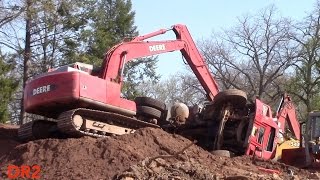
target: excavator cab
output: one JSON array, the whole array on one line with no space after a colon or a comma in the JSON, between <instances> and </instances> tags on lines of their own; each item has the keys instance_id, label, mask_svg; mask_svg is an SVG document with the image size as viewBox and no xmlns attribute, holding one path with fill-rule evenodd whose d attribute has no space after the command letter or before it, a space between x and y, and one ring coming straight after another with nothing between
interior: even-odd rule
<instances>
[{"instance_id":1,"label":"excavator cab","mask_svg":"<svg viewBox=\"0 0 320 180\"><path fill-rule=\"evenodd\" d=\"M309 114L309 118L306 125L306 133L305 140L309 147L309 150L311 155L311 159L313 159L313 161L320 161L320 111L316 112L312 112ZM320 162L319 163L320 165Z\"/></svg>"},{"instance_id":2,"label":"excavator cab","mask_svg":"<svg viewBox=\"0 0 320 180\"><path fill-rule=\"evenodd\" d=\"M88 64L79 62L74 62L76 63L69 64L62 66L60 66L56 68L52 68L48 69L49 74L51 72L56 72L73 71L80 71L85 72L89 74L91 74L91 73L93 69L93 65Z\"/></svg>"}]
</instances>

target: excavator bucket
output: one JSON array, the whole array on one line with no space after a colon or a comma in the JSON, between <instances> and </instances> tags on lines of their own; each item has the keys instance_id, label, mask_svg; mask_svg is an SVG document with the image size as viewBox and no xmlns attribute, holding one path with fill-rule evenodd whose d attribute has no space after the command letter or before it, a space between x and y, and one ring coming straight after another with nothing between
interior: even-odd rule
<instances>
[{"instance_id":1,"label":"excavator bucket","mask_svg":"<svg viewBox=\"0 0 320 180\"><path fill-rule=\"evenodd\" d=\"M309 166L310 166L310 162L308 159L308 155L306 152L306 148L294 148L292 149L283 149L282 151L281 162L285 163L286 164L300 168L305 168Z\"/></svg>"}]
</instances>

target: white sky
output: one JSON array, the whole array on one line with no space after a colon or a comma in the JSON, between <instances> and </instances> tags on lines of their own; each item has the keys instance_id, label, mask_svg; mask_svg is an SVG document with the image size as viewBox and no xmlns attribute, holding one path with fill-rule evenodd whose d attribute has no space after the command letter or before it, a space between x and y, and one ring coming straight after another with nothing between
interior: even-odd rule
<instances>
[{"instance_id":1,"label":"white sky","mask_svg":"<svg viewBox=\"0 0 320 180\"><path fill-rule=\"evenodd\" d=\"M155 31L164 28L169 28L172 24L186 24L195 42L201 39L205 39L210 37L212 31L219 31L223 28L227 28L237 24L237 18L249 13L250 14L255 14L268 5L275 4L282 16L288 17L299 20L306 16L306 14L312 10L316 0L232 0L200 0L196 1L186 0L132 0L133 8L132 8L135 12L135 24L138 28L139 34L141 35ZM182 59L179 51L176 52L159 55L158 72L164 78L184 69ZM174 39L174 35L173 32L168 35L160 37L161 40Z\"/></svg>"}]
</instances>

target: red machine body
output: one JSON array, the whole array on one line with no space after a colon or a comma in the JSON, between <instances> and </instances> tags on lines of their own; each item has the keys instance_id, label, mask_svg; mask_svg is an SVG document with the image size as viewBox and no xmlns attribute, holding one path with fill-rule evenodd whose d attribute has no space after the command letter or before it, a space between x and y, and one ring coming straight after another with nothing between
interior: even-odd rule
<instances>
[{"instance_id":1,"label":"red machine body","mask_svg":"<svg viewBox=\"0 0 320 180\"><path fill-rule=\"evenodd\" d=\"M271 107L258 100L257 99L255 103L256 107L255 116L253 121L252 128L251 132L248 138L250 143L249 144L246 151L246 155L254 155L263 159L272 159L274 155L278 139L279 128L277 123L272 116Z\"/></svg>"},{"instance_id":2,"label":"red machine body","mask_svg":"<svg viewBox=\"0 0 320 180\"><path fill-rule=\"evenodd\" d=\"M276 117L272 117L272 112L270 107L259 100L256 100L255 106L256 104L255 116L252 131L249 137L250 142L246 152L247 155L255 155L264 159L273 159L275 156L276 150L278 143L285 141L285 137L287 133L287 129L293 132L292 137L298 140L300 139L300 125L296 115L296 111L295 107L290 98L287 94L284 94L279 105L276 115Z\"/></svg>"},{"instance_id":3,"label":"red machine body","mask_svg":"<svg viewBox=\"0 0 320 180\"><path fill-rule=\"evenodd\" d=\"M70 71L68 72L55 72L51 74L34 79L27 84L24 96L25 98L24 104L27 112L41 115L52 118L56 118L61 112L76 108L87 108L104 110L108 110L116 112L121 112L124 114L135 115L136 107L134 102L120 97L120 88L119 83L117 83L106 80L78 71Z\"/></svg>"}]
</instances>

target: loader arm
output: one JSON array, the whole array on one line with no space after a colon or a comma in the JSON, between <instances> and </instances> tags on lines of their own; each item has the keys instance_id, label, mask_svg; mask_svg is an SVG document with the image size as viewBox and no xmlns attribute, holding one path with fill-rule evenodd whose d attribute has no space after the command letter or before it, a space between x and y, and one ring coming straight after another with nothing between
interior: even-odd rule
<instances>
[{"instance_id":1,"label":"loader arm","mask_svg":"<svg viewBox=\"0 0 320 180\"><path fill-rule=\"evenodd\" d=\"M123 80L123 71L125 63L136 58L138 58L170 52L180 50L180 51L184 57L206 92L208 100L212 101L214 97L219 91L217 83L211 74L205 61L198 50L186 26L178 24L179 25L175 25L170 29L162 29L158 31L145 35L136 37L132 41L128 42L124 42L115 46L108 51L103 62L100 78L107 79L114 82L121 84ZM163 34L171 30L173 30L176 36L176 40L156 41L143 41L149 38Z\"/></svg>"},{"instance_id":2,"label":"loader arm","mask_svg":"<svg viewBox=\"0 0 320 180\"><path fill-rule=\"evenodd\" d=\"M288 124L288 126L291 132L293 132L295 136L295 139L300 140L301 138L300 124L297 118L296 114L296 110L295 106L291 100L290 96L289 96L286 94L284 94L277 111L277 116L280 132L281 130L283 134L285 132L286 124Z\"/></svg>"}]
</instances>

